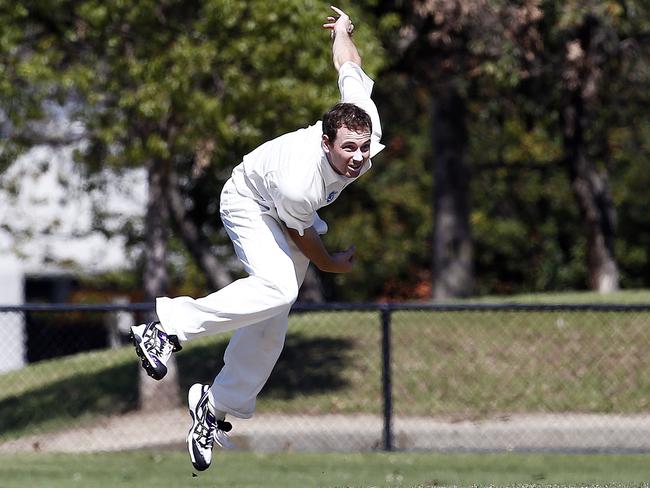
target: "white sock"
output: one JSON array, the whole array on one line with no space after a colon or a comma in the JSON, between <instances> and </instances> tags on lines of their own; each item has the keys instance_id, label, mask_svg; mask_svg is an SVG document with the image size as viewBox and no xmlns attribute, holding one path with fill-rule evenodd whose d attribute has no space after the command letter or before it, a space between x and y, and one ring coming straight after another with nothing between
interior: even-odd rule
<instances>
[{"instance_id":1,"label":"white sock","mask_svg":"<svg viewBox=\"0 0 650 488\"><path fill-rule=\"evenodd\" d=\"M216 420L221 420L221 421L225 420L226 414L225 412L220 411L216 409L211 391L210 390L208 397L208 405Z\"/></svg>"}]
</instances>

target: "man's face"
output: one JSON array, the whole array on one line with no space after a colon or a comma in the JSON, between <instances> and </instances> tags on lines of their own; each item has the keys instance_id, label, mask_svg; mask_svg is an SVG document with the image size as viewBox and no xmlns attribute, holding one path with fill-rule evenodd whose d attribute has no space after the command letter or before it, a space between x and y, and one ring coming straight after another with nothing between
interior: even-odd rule
<instances>
[{"instance_id":1,"label":"man's face","mask_svg":"<svg viewBox=\"0 0 650 488\"><path fill-rule=\"evenodd\" d=\"M337 130L337 134L334 142L330 141L327 135L323 134L322 139L322 145L330 164L335 171L339 174L349 178L356 178L370 155L370 138L371 134L368 129L358 132L349 129L344 125Z\"/></svg>"}]
</instances>

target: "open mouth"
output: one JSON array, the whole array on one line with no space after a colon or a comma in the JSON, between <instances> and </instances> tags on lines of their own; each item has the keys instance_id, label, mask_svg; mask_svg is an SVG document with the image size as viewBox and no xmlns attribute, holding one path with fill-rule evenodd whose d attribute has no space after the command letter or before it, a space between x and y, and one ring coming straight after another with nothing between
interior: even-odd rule
<instances>
[{"instance_id":1,"label":"open mouth","mask_svg":"<svg viewBox=\"0 0 650 488\"><path fill-rule=\"evenodd\" d=\"M350 170L357 171L361 169L363 165L363 161L359 161L361 162L353 162L347 165Z\"/></svg>"},{"instance_id":2,"label":"open mouth","mask_svg":"<svg viewBox=\"0 0 650 488\"><path fill-rule=\"evenodd\" d=\"M358 176L363 165L364 164L355 165L352 164L348 165L347 170L349 176L354 177Z\"/></svg>"}]
</instances>

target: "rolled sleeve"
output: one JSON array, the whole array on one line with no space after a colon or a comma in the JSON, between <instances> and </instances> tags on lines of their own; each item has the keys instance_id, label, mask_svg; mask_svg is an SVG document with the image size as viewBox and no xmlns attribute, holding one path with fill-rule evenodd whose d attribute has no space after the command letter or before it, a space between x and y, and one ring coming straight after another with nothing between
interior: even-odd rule
<instances>
[{"instance_id":1,"label":"rolled sleeve","mask_svg":"<svg viewBox=\"0 0 650 488\"><path fill-rule=\"evenodd\" d=\"M288 227L295 230L302 236L307 228L313 226L315 218L315 211L312 204L300 190L299 188L294 188L285 180L280 182L275 178L270 178L269 185L270 193L279 219Z\"/></svg>"},{"instance_id":2,"label":"rolled sleeve","mask_svg":"<svg viewBox=\"0 0 650 488\"><path fill-rule=\"evenodd\" d=\"M302 236L307 228L312 227L314 223L314 212L312 211L306 206L304 201L283 200L280 204L276 202L276 207L279 218L284 222L286 226L297 231Z\"/></svg>"},{"instance_id":3,"label":"rolled sleeve","mask_svg":"<svg viewBox=\"0 0 650 488\"><path fill-rule=\"evenodd\" d=\"M328 224L319 216L317 212L314 212L314 221L313 226L316 232L320 235L326 234L328 231Z\"/></svg>"},{"instance_id":4,"label":"rolled sleeve","mask_svg":"<svg viewBox=\"0 0 650 488\"><path fill-rule=\"evenodd\" d=\"M349 61L340 66L338 83L342 102L356 105L366 111L370 117L372 122L372 126L370 157L373 157L386 147L380 142L382 135L381 123L377 109L371 97L374 81L355 63Z\"/></svg>"}]
</instances>

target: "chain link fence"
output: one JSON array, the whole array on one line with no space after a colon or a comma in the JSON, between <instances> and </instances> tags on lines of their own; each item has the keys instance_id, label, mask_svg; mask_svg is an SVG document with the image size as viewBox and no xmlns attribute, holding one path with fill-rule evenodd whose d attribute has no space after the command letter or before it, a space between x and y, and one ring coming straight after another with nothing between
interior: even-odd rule
<instances>
[{"instance_id":1,"label":"chain link fence","mask_svg":"<svg viewBox=\"0 0 650 488\"><path fill-rule=\"evenodd\" d=\"M323 306L295 305L283 354L259 398L256 416L250 420L233 419L232 441L240 448L258 450L378 450L501 451L650 452L650 305L352 305L330 304ZM195 382L209 383L218 370L230 335L215 335L187 342L164 380L158 383L145 376L127 339L128 327L152 311L149 304L93 306L49 305L0 308L0 452L31 451L96 451L182 446L191 420L184 406L187 389Z\"/></svg>"}]
</instances>

